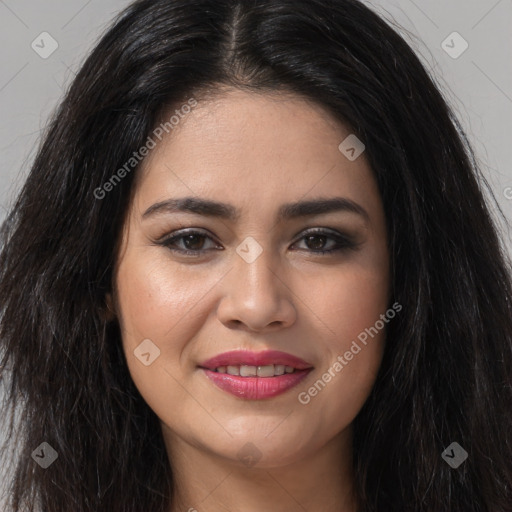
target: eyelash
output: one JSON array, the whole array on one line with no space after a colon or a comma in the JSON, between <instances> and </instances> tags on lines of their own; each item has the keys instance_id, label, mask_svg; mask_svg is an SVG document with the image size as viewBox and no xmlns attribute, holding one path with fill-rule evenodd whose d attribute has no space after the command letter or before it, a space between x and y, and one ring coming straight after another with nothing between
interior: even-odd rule
<instances>
[{"instance_id":1,"label":"eyelash","mask_svg":"<svg viewBox=\"0 0 512 512\"><path fill-rule=\"evenodd\" d=\"M333 249L325 250L321 249L317 250L308 250L316 255L321 255L325 256L332 255L338 252L351 249L353 250L358 246L350 237L334 233L321 228L313 228L304 233L302 237L298 241L304 240L307 236L325 237L337 241L337 246ZM167 237L157 242L157 244L165 247L174 252L187 256L198 257L212 249L201 249L196 251L185 249L177 249L170 246L178 240L183 239L188 236L195 235L215 241L210 236L203 232L191 228L190 230L182 231Z\"/></svg>"}]
</instances>

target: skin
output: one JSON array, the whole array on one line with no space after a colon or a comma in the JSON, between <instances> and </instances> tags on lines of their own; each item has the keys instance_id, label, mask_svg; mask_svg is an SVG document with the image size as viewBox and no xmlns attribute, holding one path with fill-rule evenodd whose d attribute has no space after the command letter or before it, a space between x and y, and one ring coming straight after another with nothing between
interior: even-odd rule
<instances>
[{"instance_id":1,"label":"skin","mask_svg":"<svg viewBox=\"0 0 512 512\"><path fill-rule=\"evenodd\" d=\"M159 418L175 481L175 498L171 512L186 511L211 512L225 510L250 512L304 510L311 512L355 512L357 503L352 495L352 423L370 393L381 362L385 340L384 328L306 405L298 401L298 394L308 390L366 328L372 326L389 307L389 259L385 218L380 193L364 154L350 162L337 147L352 132L319 106L293 94L258 94L226 89L201 102L152 150L144 162L127 217L116 267L114 297L108 298L120 323L127 362L136 387ZM209 380L197 365L216 354L238 349L281 350L300 357L315 367L308 377L286 393L266 400L244 400L222 391ZM144 212L155 203L188 195L229 203L241 211L236 221L183 212L162 212L143 218ZM337 196L348 198L367 210L368 219L354 212L340 211L276 222L277 209L284 203ZM204 233L187 246L182 238L172 247L207 251L198 257L181 255L158 243L163 237L189 227ZM336 239L317 237L307 242L307 229L322 228L350 236L357 246L322 256L314 251L336 247ZM248 264L235 250L250 235L264 250L254 262ZM151 339L161 354L147 367L133 353L144 339ZM260 459L251 467L238 457L250 441L257 448Z\"/></svg>"}]
</instances>

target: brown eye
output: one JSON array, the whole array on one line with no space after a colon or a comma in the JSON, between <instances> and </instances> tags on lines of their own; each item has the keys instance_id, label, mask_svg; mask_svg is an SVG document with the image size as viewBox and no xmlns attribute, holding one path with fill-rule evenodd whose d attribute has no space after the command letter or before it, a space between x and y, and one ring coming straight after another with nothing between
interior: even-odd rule
<instances>
[{"instance_id":1,"label":"brown eye","mask_svg":"<svg viewBox=\"0 0 512 512\"><path fill-rule=\"evenodd\" d=\"M180 237L186 249L193 250L199 250L203 249L204 244L205 236L196 234L190 234Z\"/></svg>"},{"instance_id":2,"label":"brown eye","mask_svg":"<svg viewBox=\"0 0 512 512\"><path fill-rule=\"evenodd\" d=\"M351 238L336 232L327 231L322 229L310 231L299 240L304 240L306 246L306 250L309 250L314 253L323 254L331 254L340 251L350 249L355 249L357 245ZM330 246L330 248L325 248Z\"/></svg>"},{"instance_id":3,"label":"brown eye","mask_svg":"<svg viewBox=\"0 0 512 512\"><path fill-rule=\"evenodd\" d=\"M193 230L189 230L184 232L179 232L165 238L161 241L157 243L168 248L172 251L192 256L198 256L212 248L205 248L205 242L209 240L213 242L213 239L201 231ZM219 248L215 244L213 248Z\"/></svg>"},{"instance_id":4,"label":"brown eye","mask_svg":"<svg viewBox=\"0 0 512 512\"><path fill-rule=\"evenodd\" d=\"M308 235L308 236L304 238L308 247L309 248L313 250L321 250L324 248L326 241L328 237L321 235Z\"/></svg>"}]
</instances>

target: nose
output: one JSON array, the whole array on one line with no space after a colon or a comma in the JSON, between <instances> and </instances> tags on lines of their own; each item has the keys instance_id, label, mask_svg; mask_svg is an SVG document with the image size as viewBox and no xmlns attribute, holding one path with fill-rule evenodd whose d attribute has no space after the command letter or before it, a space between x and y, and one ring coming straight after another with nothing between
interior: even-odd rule
<instances>
[{"instance_id":1,"label":"nose","mask_svg":"<svg viewBox=\"0 0 512 512\"><path fill-rule=\"evenodd\" d=\"M286 273L272 258L270 251L264 250L256 260L249 263L236 255L234 265L222 282L222 296L217 311L218 318L226 326L232 328L244 328L251 331L265 332L288 327L296 321L296 309L294 305L294 295L286 278Z\"/></svg>"}]
</instances>

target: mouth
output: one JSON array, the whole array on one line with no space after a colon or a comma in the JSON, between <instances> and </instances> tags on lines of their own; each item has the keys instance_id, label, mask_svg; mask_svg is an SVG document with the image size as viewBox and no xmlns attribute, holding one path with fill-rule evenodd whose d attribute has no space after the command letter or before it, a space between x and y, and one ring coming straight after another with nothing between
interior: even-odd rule
<instances>
[{"instance_id":1,"label":"mouth","mask_svg":"<svg viewBox=\"0 0 512 512\"><path fill-rule=\"evenodd\" d=\"M313 370L313 366L299 357L287 353L276 351L253 352L247 351L231 351L217 356L202 363L199 367L205 374L211 382L224 391L243 399L257 400L270 398L283 393L295 386Z\"/></svg>"}]
</instances>

